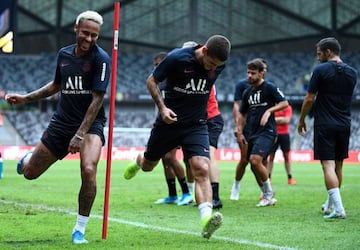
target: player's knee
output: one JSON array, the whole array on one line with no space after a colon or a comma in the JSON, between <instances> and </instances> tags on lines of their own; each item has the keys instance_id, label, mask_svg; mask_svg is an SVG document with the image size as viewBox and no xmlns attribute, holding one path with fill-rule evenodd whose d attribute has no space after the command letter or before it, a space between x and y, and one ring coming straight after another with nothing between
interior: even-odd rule
<instances>
[{"instance_id":1,"label":"player's knee","mask_svg":"<svg viewBox=\"0 0 360 250\"><path fill-rule=\"evenodd\" d=\"M32 170L34 169L28 168L24 168L23 171L24 178L28 180L32 180L37 179L40 175L40 174L34 171Z\"/></svg>"},{"instance_id":2,"label":"player's knee","mask_svg":"<svg viewBox=\"0 0 360 250\"><path fill-rule=\"evenodd\" d=\"M81 173L82 179L87 180L89 180L95 178L96 174L96 166L90 165L82 165L81 168Z\"/></svg>"},{"instance_id":3,"label":"player's knee","mask_svg":"<svg viewBox=\"0 0 360 250\"><path fill-rule=\"evenodd\" d=\"M207 164L198 164L200 165L192 166L195 180L198 181L202 178L208 178L209 176L209 170L210 166Z\"/></svg>"},{"instance_id":4,"label":"player's knee","mask_svg":"<svg viewBox=\"0 0 360 250\"><path fill-rule=\"evenodd\" d=\"M262 158L260 156L256 155L251 155L249 159L250 164L255 167L259 165L260 164L262 164Z\"/></svg>"},{"instance_id":5,"label":"player's knee","mask_svg":"<svg viewBox=\"0 0 360 250\"><path fill-rule=\"evenodd\" d=\"M173 164L173 159L172 158L168 156L164 156L162 160L163 160L163 164L166 166L172 166Z\"/></svg>"},{"instance_id":6,"label":"player's knee","mask_svg":"<svg viewBox=\"0 0 360 250\"><path fill-rule=\"evenodd\" d=\"M248 163L249 163L247 159L241 158L240 163L239 164L240 168L245 169Z\"/></svg>"},{"instance_id":7,"label":"player's knee","mask_svg":"<svg viewBox=\"0 0 360 250\"><path fill-rule=\"evenodd\" d=\"M149 172L153 170L157 164L159 162L157 161L158 162L149 161L145 159L144 160L142 166L142 170L145 172Z\"/></svg>"}]
</instances>

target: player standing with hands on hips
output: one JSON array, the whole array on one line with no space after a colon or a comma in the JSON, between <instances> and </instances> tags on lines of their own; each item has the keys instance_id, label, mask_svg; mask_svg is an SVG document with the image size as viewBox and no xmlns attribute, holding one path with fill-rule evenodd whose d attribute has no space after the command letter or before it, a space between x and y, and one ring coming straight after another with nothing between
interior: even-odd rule
<instances>
[{"instance_id":1,"label":"player standing with hands on hips","mask_svg":"<svg viewBox=\"0 0 360 250\"><path fill-rule=\"evenodd\" d=\"M76 244L89 243L84 237L85 229L96 194L96 178L97 166L101 153L101 149L105 142L103 131L106 122L103 101L110 77L110 59L107 53L96 44L104 18L95 11L85 11L77 16L74 28L76 36L76 43L60 49L58 53L55 79L39 89L24 95L8 94L5 99L11 104L24 104L51 96L60 92L60 99L56 110L38 145L35 147L34 151L27 154L18 162L17 172L29 180L38 178L55 162L62 159L69 153L80 153L80 167L82 184L78 196L78 212L77 221L72 233L72 242Z\"/></svg>"},{"instance_id":2,"label":"player standing with hands on hips","mask_svg":"<svg viewBox=\"0 0 360 250\"><path fill-rule=\"evenodd\" d=\"M298 128L298 133L303 136L307 131L305 118L314 104L314 159L320 160L324 175L325 184L328 194L327 201L323 204L322 209L325 215L324 219L328 220L339 219L346 219L346 214L342 202L340 191L342 180L342 174L343 160L348 158L348 152L351 122L351 107L352 97L357 79L357 71L352 67L342 62L340 57L341 47L337 39L331 37L320 40L316 45L316 49L317 57L320 63L313 71L309 84L308 90L303 102L299 119Z\"/></svg>"},{"instance_id":3,"label":"player standing with hands on hips","mask_svg":"<svg viewBox=\"0 0 360 250\"><path fill-rule=\"evenodd\" d=\"M140 169L147 172L152 171L163 155L178 146L182 148L184 155L184 160L188 161L195 179L195 196L203 227L202 236L208 238L222 225L222 214L218 212L212 215L212 191L209 178L210 158L210 152L209 137L207 125L207 108L210 91L218 76L225 67L225 63L229 56L231 47L230 41L226 37L219 35L214 35L209 38L205 44L192 47L174 49L168 55L154 70L147 80L147 86L150 93L159 110L159 114L152 129L144 154L139 154L135 162L127 167L124 174L125 179L132 179ZM163 98L157 85L166 79L165 97Z\"/></svg>"}]
</instances>

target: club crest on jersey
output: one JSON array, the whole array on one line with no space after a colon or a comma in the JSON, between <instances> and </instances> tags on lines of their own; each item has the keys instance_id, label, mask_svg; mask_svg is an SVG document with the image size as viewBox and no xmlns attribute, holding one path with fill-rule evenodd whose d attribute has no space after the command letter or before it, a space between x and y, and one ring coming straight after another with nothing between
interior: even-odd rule
<instances>
[{"instance_id":1,"label":"club crest on jersey","mask_svg":"<svg viewBox=\"0 0 360 250\"><path fill-rule=\"evenodd\" d=\"M82 70L85 72L89 72L91 69L91 64L89 63L84 63L82 66Z\"/></svg>"}]
</instances>

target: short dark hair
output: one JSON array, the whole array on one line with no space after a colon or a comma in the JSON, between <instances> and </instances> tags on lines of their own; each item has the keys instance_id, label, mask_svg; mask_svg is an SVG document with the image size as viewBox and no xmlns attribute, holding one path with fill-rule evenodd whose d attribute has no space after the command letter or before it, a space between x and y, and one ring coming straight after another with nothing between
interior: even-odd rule
<instances>
[{"instance_id":1,"label":"short dark hair","mask_svg":"<svg viewBox=\"0 0 360 250\"><path fill-rule=\"evenodd\" d=\"M207 47L208 51L208 55L217 59L223 62L227 60L229 56L231 48L231 44L229 40L225 37L221 35L213 35L206 41L205 46Z\"/></svg>"},{"instance_id":2,"label":"short dark hair","mask_svg":"<svg viewBox=\"0 0 360 250\"><path fill-rule=\"evenodd\" d=\"M167 56L167 53L165 52L160 52L156 54L153 59L154 60L160 59L161 60Z\"/></svg>"},{"instance_id":3,"label":"short dark hair","mask_svg":"<svg viewBox=\"0 0 360 250\"><path fill-rule=\"evenodd\" d=\"M328 37L320 40L316 45L321 51L324 51L328 49L334 53L336 55L340 55L341 50L341 46L337 39L333 37Z\"/></svg>"},{"instance_id":4,"label":"short dark hair","mask_svg":"<svg viewBox=\"0 0 360 250\"><path fill-rule=\"evenodd\" d=\"M256 58L254 59L253 59L247 62L247 69L254 70L258 70L259 72L264 71L266 64L265 60L261 58Z\"/></svg>"}]
</instances>

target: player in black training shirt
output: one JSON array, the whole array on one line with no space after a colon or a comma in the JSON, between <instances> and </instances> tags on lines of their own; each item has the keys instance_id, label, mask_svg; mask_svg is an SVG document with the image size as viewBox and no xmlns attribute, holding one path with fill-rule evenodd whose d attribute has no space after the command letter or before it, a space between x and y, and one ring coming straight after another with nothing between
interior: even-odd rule
<instances>
[{"instance_id":1,"label":"player in black training shirt","mask_svg":"<svg viewBox=\"0 0 360 250\"><path fill-rule=\"evenodd\" d=\"M84 238L85 229L96 194L96 178L97 166L104 141L103 129L106 121L103 104L103 100L110 77L110 59L107 53L96 44L103 21L102 16L93 11L85 11L77 17L74 29L76 36L76 43L61 49L58 54L56 71L54 80L41 88L25 95L8 94L5 99L11 104L23 104L51 96L60 92L60 99L56 110L47 128L41 138L41 142L35 147L34 151L27 154L19 161L17 168L18 174L23 174L26 179L36 179L48 169L55 162L62 159L69 153L80 153L80 164L82 184L78 196L78 212L77 221L72 233L72 243L81 244L89 242Z\"/></svg>"},{"instance_id":2,"label":"player in black training shirt","mask_svg":"<svg viewBox=\"0 0 360 250\"><path fill-rule=\"evenodd\" d=\"M357 71L350 66L342 62L340 58L341 47L339 42L334 37L329 37L321 40L316 44L317 55L320 65L316 66L311 77L307 93L304 99L301 110L298 127L298 131L300 135L304 135L307 129L305 119L314 103L314 158L321 161L328 197L327 201L323 204L322 209L325 215L324 218L328 220L337 219L344 219L346 216L340 193L340 189L342 181L342 172L343 160L348 157L348 151L350 134L351 118L351 105L353 92L357 81Z\"/></svg>"},{"instance_id":3,"label":"player in black training shirt","mask_svg":"<svg viewBox=\"0 0 360 250\"><path fill-rule=\"evenodd\" d=\"M209 179L210 153L207 123L207 108L210 91L215 81L222 70L230 52L230 41L223 36L215 35L207 40L206 44L193 47L173 49L154 70L147 80L147 87L160 111L150 135L145 153L138 156L136 163L129 165L123 175L127 179L134 177L139 170L152 171L164 154L181 145L184 155L184 161L188 161L194 175L196 184L195 195L198 206L203 227L202 237L209 238L215 230L219 228L222 222L222 213L212 213L212 193ZM158 83L165 81L165 98L162 97L158 88Z\"/></svg>"}]
</instances>

